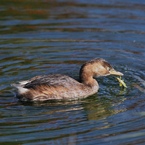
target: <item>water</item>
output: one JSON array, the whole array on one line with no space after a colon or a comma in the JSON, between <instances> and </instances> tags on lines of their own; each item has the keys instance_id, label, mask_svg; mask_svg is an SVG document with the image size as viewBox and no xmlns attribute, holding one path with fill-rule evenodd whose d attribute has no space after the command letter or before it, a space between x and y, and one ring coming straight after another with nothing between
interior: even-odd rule
<instances>
[{"instance_id":1,"label":"water","mask_svg":"<svg viewBox=\"0 0 145 145\"><path fill-rule=\"evenodd\" d=\"M59 0L51 1L23 0L19 1L9 0L7 1L1 1L0 10L0 89L0 144L6 145L10 144L38 145L46 144L81 145L92 145L97 144L110 145L145 144L145 82L145 70L144 66L145 58L145 2L142 0L128 0L124 1L120 0L103 1L95 0L90 1L82 0L75 0L71 1ZM124 89L119 87L118 83L114 77L99 78L100 89L98 93L84 100L69 102L24 104L18 101L10 84L23 80L28 79L36 75L56 73L66 74L78 79L79 68L84 62L97 57L102 57L112 64L116 69L124 73L124 79L127 84L128 88Z\"/></svg>"}]
</instances>

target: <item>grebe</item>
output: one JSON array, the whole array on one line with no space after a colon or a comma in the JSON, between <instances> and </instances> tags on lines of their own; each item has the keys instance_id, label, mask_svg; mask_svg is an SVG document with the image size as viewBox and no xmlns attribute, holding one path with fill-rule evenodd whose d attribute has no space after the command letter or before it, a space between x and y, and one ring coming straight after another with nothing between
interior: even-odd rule
<instances>
[{"instance_id":1,"label":"grebe","mask_svg":"<svg viewBox=\"0 0 145 145\"><path fill-rule=\"evenodd\" d=\"M18 98L22 101L36 101L57 100L73 100L85 98L96 93L98 91L99 87L98 83L97 82L94 78L95 77L111 75L116 75L120 76L124 75L120 72L115 70L108 62L101 58L97 58L87 62L81 66L79 77L81 79L78 81L68 76L59 74L49 75L37 76L30 79L31 80L22 81L17 84L12 84L13 86L17 88L17 94Z\"/></svg>"}]
</instances>

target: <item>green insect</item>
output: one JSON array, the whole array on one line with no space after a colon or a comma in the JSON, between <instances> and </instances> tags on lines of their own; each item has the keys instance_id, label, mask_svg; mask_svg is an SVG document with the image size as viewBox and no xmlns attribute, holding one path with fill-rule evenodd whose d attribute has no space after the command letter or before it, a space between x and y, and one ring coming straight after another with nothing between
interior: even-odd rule
<instances>
[{"instance_id":1,"label":"green insect","mask_svg":"<svg viewBox=\"0 0 145 145\"><path fill-rule=\"evenodd\" d=\"M123 81L121 77L119 78L120 77L115 78L119 81L119 85L120 87L124 86L122 87L127 88L127 86L125 82L124 83L124 79Z\"/></svg>"}]
</instances>

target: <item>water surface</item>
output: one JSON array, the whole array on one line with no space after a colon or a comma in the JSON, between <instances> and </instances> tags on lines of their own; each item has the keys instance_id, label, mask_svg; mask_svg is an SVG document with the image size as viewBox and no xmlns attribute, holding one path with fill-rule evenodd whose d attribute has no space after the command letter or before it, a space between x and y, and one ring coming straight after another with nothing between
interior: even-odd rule
<instances>
[{"instance_id":1,"label":"water surface","mask_svg":"<svg viewBox=\"0 0 145 145\"><path fill-rule=\"evenodd\" d=\"M145 70L144 66L145 58L145 2L141 0L128 0L124 1L118 0L105 1L94 0L90 1L84 0L54 0L50 1L26 0L16 1L14 0L2 1L0 7L0 84L0 144L19 144L30 145L53 144L92 145L97 144L110 145L145 144L145 77ZM101 88L98 93L84 100L68 102L49 103L51 102L28 104L19 102L15 95L14 90L10 84L23 80L28 79L36 75L50 74L55 73L67 74L77 79L80 67L84 62L97 57L102 57L112 64L116 69L124 73L124 79L127 84L128 88L126 89L119 87L118 83L114 77L97 78Z\"/></svg>"}]
</instances>

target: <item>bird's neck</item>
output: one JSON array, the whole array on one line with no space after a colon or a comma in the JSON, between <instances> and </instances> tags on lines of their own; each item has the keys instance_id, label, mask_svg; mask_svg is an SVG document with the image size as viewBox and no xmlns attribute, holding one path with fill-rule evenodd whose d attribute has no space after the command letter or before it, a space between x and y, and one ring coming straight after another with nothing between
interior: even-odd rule
<instances>
[{"instance_id":1,"label":"bird's neck","mask_svg":"<svg viewBox=\"0 0 145 145\"><path fill-rule=\"evenodd\" d=\"M84 72L80 74L80 82L91 87L98 85L97 81L92 77L94 76L88 73L84 73Z\"/></svg>"}]
</instances>

